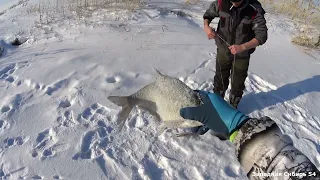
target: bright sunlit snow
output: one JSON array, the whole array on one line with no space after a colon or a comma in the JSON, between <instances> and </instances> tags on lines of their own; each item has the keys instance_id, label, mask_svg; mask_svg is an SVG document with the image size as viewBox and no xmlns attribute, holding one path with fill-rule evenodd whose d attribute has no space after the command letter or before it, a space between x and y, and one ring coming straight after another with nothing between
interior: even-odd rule
<instances>
[{"instance_id":1,"label":"bright sunlit snow","mask_svg":"<svg viewBox=\"0 0 320 180\"><path fill-rule=\"evenodd\" d=\"M131 114L122 131L118 131L116 119L119 108L106 99L110 95L130 95L154 80L156 74L152 67L155 67L165 74L176 77L194 89L212 90L215 71L216 46L213 40L208 40L203 30L202 15L209 6L210 1L201 1L195 5L188 5L183 1L150 1L141 9L132 11L109 8L95 11L84 19L69 17L47 23L45 18L40 24L38 14L28 12L28 2L37 4L37 0L30 0L11 9L7 7L7 1L0 1L0 7L7 11L0 17L0 43L5 49L0 60L0 178L7 179L132 179L213 179L217 180L230 179L246 179L246 175L237 160L233 144L228 141L221 141L210 133L196 138L174 137L176 130L169 130L158 137L155 136L158 124L148 112L136 109ZM245 94L238 108L252 117L269 116L277 122L283 132L292 138L296 147L308 156L311 161L320 169L320 52L293 45L290 40L293 24L285 18L267 13L269 36L267 43L257 48L251 59ZM17 37L26 42L18 47L9 44Z\"/></svg>"}]
</instances>

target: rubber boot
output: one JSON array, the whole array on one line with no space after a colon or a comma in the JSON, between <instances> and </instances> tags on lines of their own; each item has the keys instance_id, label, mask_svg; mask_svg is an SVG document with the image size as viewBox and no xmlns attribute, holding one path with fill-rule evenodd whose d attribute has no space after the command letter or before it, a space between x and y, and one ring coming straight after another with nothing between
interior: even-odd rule
<instances>
[{"instance_id":1,"label":"rubber boot","mask_svg":"<svg viewBox=\"0 0 320 180\"><path fill-rule=\"evenodd\" d=\"M232 94L230 94L229 99L229 104L235 108L236 110L237 108L239 103L242 97L239 97L238 95L238 97Z\"/></svg>"},{"instance_id":2,"label":"rubber boot","mask_svg":"<svg viewBox=\"0 0 320 180\"><path fill-rule=\"evenodd\" d=\"M225 95L225 91L219 91L214 89L214 93L219 94L223 99Z\"/></svg>"}]
</instances>

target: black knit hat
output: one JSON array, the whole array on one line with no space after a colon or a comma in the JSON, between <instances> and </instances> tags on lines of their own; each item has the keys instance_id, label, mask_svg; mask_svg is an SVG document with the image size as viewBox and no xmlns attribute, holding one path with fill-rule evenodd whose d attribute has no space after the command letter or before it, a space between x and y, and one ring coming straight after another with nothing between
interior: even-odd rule
<instances>
[{"instance_id":1,"label":"black knit hat","mask_svg":"<svg viewBox=\"0 0 320 180\"><path fill-rule=\"evenodd\" d=\"M232 2L239 2L243 0L241 0L229 0Z\"/></svg>"}]
</instances>

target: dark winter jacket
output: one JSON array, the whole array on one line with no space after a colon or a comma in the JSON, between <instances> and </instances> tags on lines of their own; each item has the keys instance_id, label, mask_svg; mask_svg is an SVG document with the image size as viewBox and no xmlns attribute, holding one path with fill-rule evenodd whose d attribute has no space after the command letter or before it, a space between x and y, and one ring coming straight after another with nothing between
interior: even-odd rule
<instances>
[{"instance_id":1,"label":"dark winter jacket","mask_svg":"<svg viewBox=\"0 0 320 180\"><path fill-rule=\"evenodd\" d=\"M204 19L208 19L210 23L215 17L220 17L219 24L218 23L217 33L225 40L231 45L235 44L239 45L247 42L255 38L258 40L260 45L264 44L267 39L267 30L266 21L264 17L265 12L260 3L256 0L245 0L240 7L233 7L229 0L215 0L210 6L203 16ZM216 37L216 42L218 49L224 52L228 53L229 57L231 54L226 43L222 41L219 37ZM255 49L250 49L236 55L239 57L249 57L251 53L253 53Z\"/></svg>"}]
</instances>

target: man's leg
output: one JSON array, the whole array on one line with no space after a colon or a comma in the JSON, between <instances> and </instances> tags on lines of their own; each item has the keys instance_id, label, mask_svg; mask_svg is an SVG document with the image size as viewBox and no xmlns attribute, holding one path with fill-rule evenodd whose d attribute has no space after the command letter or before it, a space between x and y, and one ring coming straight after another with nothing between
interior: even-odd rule
<instances>
[{"instance_id":1,"label":"man's leg","mask_svg":"<svg viewBox=\"0 0 320 180\"><path fill-rule=\"evenodd\" d=\"M214 92L220 94L224 99L225 91L227 90L229 83L230 72L232 65L232 61L227 57L226 53L221 52L218 50L217 49L216 64L216 73L214 77Z\"/></svg>"},{"instance_id":2,"label":"man's leg","mask_svg":"<svg viewBox=\"0 0 320 180\"><path fill-rule=\"evenodd\" d=\"M247 76L249 65L249 58L250 60L249 56L248 58L241 59L237 59L235 60L235 64L236 65L232 66L231 83L231 92L229 98L229 102L233 107L237 108L238 104L239 103L241 99L243 94L243 90L245 89L245 80Z\"/></svg>"},{"instance_id":3,"label":"man's leg","mask_svg":"<svg viewBox=\"0 0 320 180\"><path fill-rule=\"evenodd\" d=\"M214 77L214 87L213 91L216 93L220 94L221 97L224 98L225 92L227 90L229 82L230 70L231 70L232 62L226 55L226 53L218 51L220 50L218 49L217 48L216 65L216 73ZM204 126L197 126L199 127L192 128L191 131L196 134L201 135L205 134L205 133L210 129Z\"/></svg>"}]
</instances>

